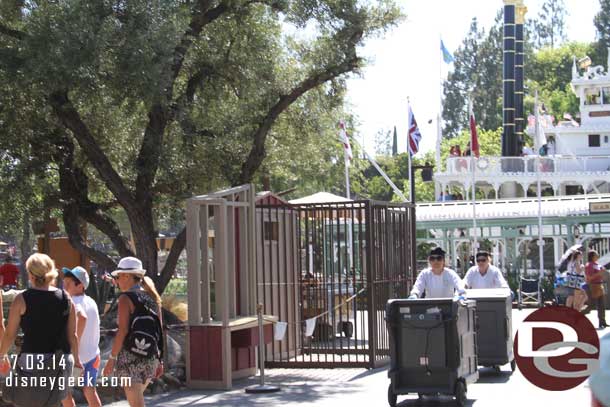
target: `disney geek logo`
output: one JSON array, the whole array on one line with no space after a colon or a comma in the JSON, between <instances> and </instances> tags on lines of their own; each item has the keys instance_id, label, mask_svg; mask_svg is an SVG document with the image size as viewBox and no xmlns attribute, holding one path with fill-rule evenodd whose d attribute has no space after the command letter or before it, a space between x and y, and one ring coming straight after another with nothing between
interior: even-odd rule
<instances>
[{"instance_id":1,"label":"disney geek logo","mask_svg":"<svg viewBox=\"0 0 610 407\"><path fill-rule=\"evenodd\" d=\"M576 387L587 379L599 366L599 337L592 323L583 315L574 309L561 306L554 306L536 310L525 319L517 331L514 343L514 353L518 367L527 380L533 384L545 390L558 391L566 390Z\"/></svg>"}]
</instances>

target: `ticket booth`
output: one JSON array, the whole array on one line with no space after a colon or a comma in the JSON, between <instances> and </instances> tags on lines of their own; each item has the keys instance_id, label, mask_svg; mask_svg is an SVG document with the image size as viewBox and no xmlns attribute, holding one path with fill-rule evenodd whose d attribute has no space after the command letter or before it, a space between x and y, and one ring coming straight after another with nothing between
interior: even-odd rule
<instances>
[{"instance_id":1,"label":"ticket booth","mask_svg":"<svg viewBox=\"0 0 610 407\"><path fill-rule=\"evenodd\" d=\"M256 349L259 344L256 302L255 192L252 185L245 185L210 194L191 198L187 202L188 319L189 330L187 338L187 387L194 388L231 389L233 380L256 374ZM264 329L264 343L272 342L274 317L266 314Z\"/></svg>"}]
</instances>

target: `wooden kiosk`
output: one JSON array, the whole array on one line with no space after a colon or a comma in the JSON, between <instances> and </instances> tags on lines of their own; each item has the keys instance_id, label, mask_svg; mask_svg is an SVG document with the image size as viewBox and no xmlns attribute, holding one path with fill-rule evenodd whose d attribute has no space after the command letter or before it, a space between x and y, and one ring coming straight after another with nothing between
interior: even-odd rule
<instances>
[{"instance_id":1,"label":"wooden kiosk","mask_svg":"<svg viewBox=\"0 0 610 407\"><path fill-rule=\"evenodd\" d=\"M211 194L190 198L187 203L188 315L189 331L187 337L187 387L195 388L231 389L233 380L256 374L256 348L259 344L259 338L256 311L255 193L253 185L244 185ZM265 343L271 342L273 334L272 323L274 317L266 316L264 330Z\"/></svg>"}]
</instances>

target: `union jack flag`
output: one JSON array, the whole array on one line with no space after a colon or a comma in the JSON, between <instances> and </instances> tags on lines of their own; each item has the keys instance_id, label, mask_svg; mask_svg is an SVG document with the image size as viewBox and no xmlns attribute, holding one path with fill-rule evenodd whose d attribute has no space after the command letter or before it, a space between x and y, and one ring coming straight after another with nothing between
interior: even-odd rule
<instances>
[{"instance_id":1,"label":"union jack flag","mask_svg":"<svg viewBox=\"0 0 610 407\"><path fill-rule=\"evenodd\" d=\"M345 128L345 124L342 120L339 124L340 130L339 137L344 147L345 157L345 161L347 165L349 165L353 157L350 143L348 134L347 133Z\"/></svg>"},{"instance_id":2,"label":"union jack flag","mask_svg":"<svg viewBox=\"0 0 610 407\"><path fill-rule=\"evenodd\" d=\"M409 127L408 136L408 149L411 156L415 155L419 150L419 144L421 140L422 136L419 129L412 110L409 104L408 115L408 129Z\"/></svg>"}]
</instances>

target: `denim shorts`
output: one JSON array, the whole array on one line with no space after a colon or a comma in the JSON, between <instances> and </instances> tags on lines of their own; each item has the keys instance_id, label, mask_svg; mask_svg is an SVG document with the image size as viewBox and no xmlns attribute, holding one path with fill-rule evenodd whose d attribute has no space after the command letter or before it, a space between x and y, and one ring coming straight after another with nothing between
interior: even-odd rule
<instances>
[{"instance_id":1,"label":"denim shorts","mask_svg":"<svg viewBox=\"0 0 610 407\"><path fill-rule=\"evenodd\" d=\"M100 364L100 355L98 354L95 358L83 364L83 374L85 385L86 386L92 387L96 385Z\"/></svg>"}]
</instances>

